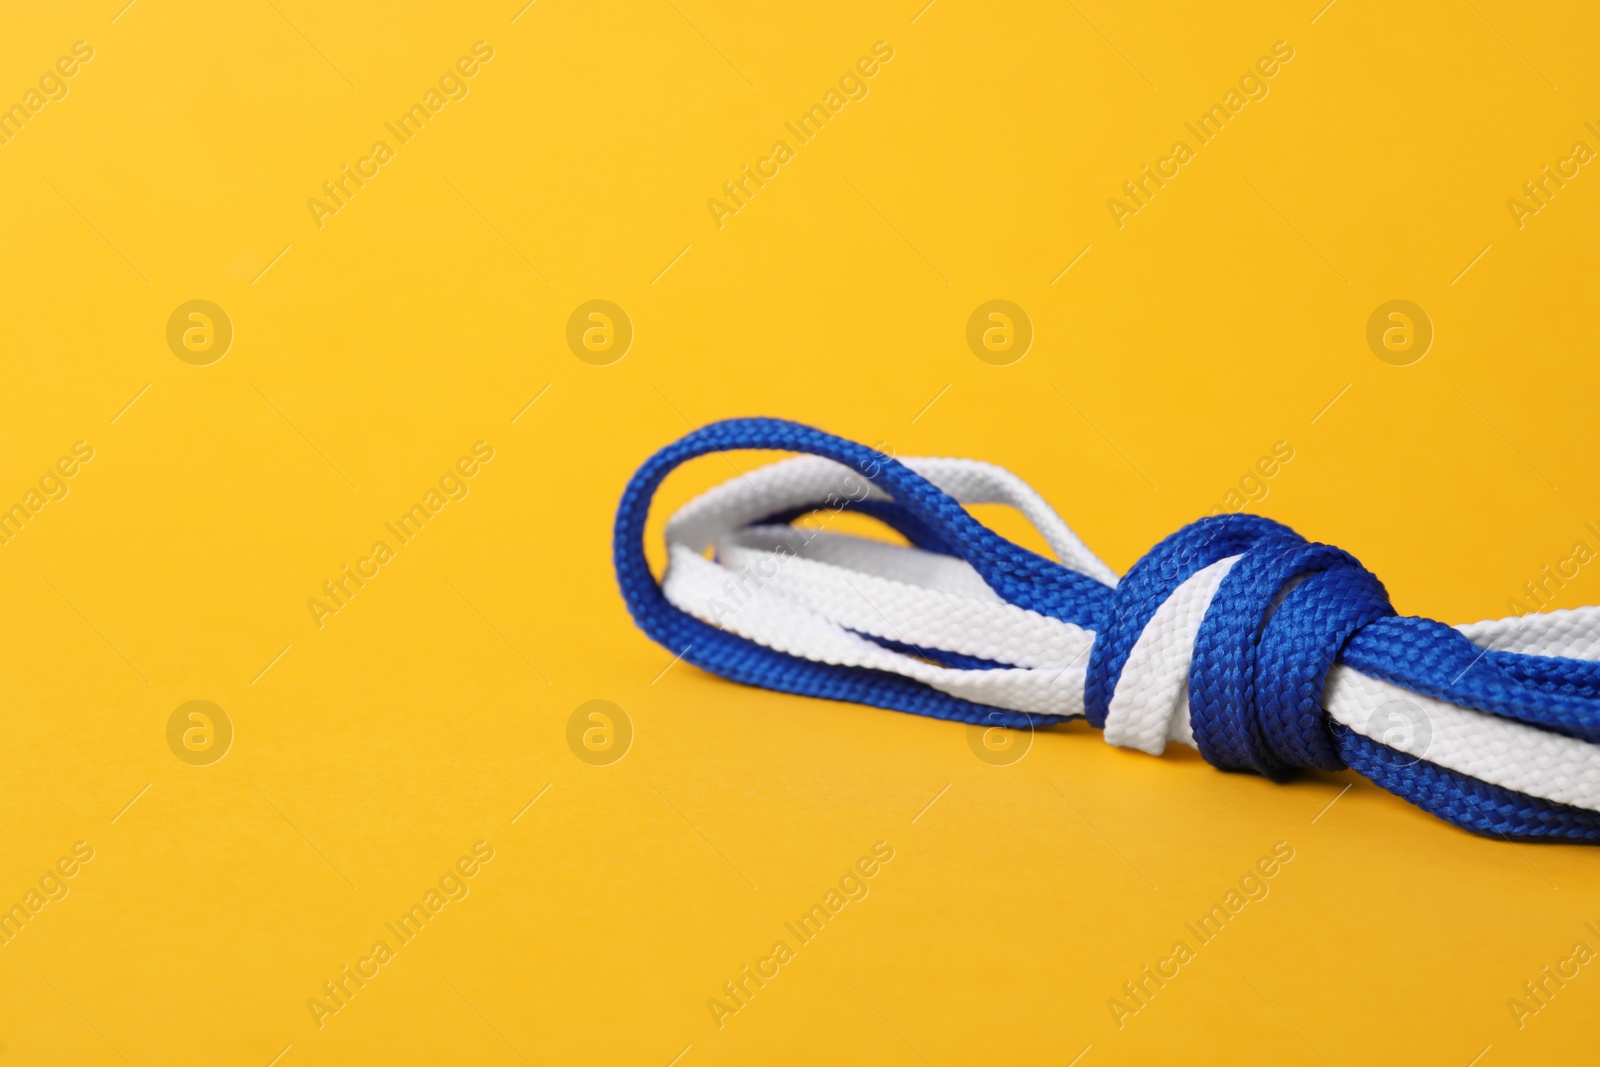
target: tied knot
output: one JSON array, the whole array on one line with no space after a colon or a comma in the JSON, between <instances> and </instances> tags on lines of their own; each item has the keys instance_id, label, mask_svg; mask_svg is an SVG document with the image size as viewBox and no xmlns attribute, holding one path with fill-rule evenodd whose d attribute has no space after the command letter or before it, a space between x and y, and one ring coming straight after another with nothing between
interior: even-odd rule
<instances>
[{"instance_id":1,"label":"tied knot","mask_svg":"<svg viewBox=\"0 0 1600 1067\"><path fill-rule=\"evenodd\" d=\"M1247 514L1198 519L1157 544L1129 571L1116 588L1110 624L1096 634L1085 683L1086 716L1113 743L1159 753L1167 739L1191 736L1205 759L1219 768L1253 771L1277 780L1286 777L1296 768L1340 769L1344 768L1320 701L1327 674L1348 639L1365 624L1395 614L1382 584L1349 553L1329 545L1310 543L1282 524Z\"/></svg>"}]
</instances>

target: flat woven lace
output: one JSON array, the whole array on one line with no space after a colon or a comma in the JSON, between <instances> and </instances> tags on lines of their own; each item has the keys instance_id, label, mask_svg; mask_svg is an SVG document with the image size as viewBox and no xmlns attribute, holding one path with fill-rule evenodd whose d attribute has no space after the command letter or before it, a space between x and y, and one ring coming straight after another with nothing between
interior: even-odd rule
<instances>
[{"instance_id":1,"label":"flat woven lace","mask_svg":"<svg viewBox=\"0 0 1600 1067\"><path fill-rule=\"evenodd\" d=\"M1027 728L1083 717L1117 745L1159 754L1170 740L1194 745L1213 766L1283 779L1299 768L1352 769L1389 791L1467 830L1518 838L1600 841L1600 608L1588 607L1457 626L1396 614L1381 583L1351 555L1252 514L1199 519L1158 543L1122 577L1096 557L1035 491L1010 472L982 462L939 458L900 459L797 423L759 418L716 422L659 451L638 470L622 496L615 524L614 560L621 591L638 626L675 656L738 683L988 726ZM683 506L666 525L668 567L659 583L646 561L644 537L651 499L672 468L710 452L751 449L802 453L731 480ZM1056 558L1047 558L1000 537L969 514L962 504L1010 504L1033 524ZM901 533L908 546L826 530L828 516L846 508L869 515Z\"/></svg>"}]
</instances>

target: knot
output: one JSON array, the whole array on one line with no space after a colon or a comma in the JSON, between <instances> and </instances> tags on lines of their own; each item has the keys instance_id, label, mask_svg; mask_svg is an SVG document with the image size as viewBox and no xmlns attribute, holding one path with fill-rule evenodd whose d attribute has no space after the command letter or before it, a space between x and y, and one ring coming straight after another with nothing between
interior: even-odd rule
<instances>
[{"instance_id":1,"label":"knot","mask_svg":"<svg viewBox=\"0 0 1600 1067\"><path fill-rule=\"evenodd\" d=\"M1250 770L1278 780L1300 767L1334 770L1345 767L1320 702L1327 673L1350 636L1371 621L1395 614L1381 583L1350 554L1332 546L1307 542L1287 526L1251 515L1230 515L1197 520L1157 544L1128 572L1116 589L1111 620L1096 636L1085 681L1085 715L1112 743L1159 753L1167 739L1192 739L1208 762L1223 769Z\"/></svg>"},{"instance_id":2,"label":"knot","mask_svg":"<svg viewBox=\"0 0 1600 1067\"><path fill-rule=\"evenodd\" d=\"M1380 582L1346 552L1308 542L1277 522L1241 515L1200 520L1159 543L1120 581L1025 482L989 464L957 459L900 459L798 424L769 418L714 423L656 452L631 479L618 506L613 548L619 586L633 618L674 657L742 683L975 724L1024 728L1085 715L1111 743L1160 753L1169 739L1192 743L1216 766L1283 778L1296 768L1352 768L1429 812L1480 833L1600 842L1600 606L1450 627L1432 620L1396 617ZM643 546L652 498L672 468L699 456L732 448L807 453L746 474L691 501L666 525L668 566L659 582ZM961 505L1010 504L1034 525L1055 556L1054 561L1000 537ZM856 506L905 534L909 547L826 529L832 513ZM1398 700L1411 705L1433 723L1425 741L1384 730L1386 710Z\"/></svg>"}]
</instances>

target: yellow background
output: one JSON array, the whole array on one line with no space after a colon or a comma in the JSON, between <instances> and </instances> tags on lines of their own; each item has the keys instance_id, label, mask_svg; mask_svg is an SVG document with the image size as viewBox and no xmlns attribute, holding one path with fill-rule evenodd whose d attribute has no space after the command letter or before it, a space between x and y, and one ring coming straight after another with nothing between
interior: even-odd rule
<instances>
[{"instance_id":1,"label":"yellow background","mask_svg":"<svg viewBox=\"0 0 1600 1067\"><path fill-rule=\"evenodd\" d=\"M1505 202L1600 124L1596 15L1584 5L1474 2L1204 5L861 3L745 6L695 1L400 4L93 2L9 7L0 18L0 104L18 99L79 39L96 54L1 152L0 503L16 502L79 439L96 455L0 554L1 902L17 900L78 840L96 855L0 954L0 1063L750 1063L1514 1063L1590 1054L1600 981L1591 964L1519 1031L1506 1002L1600 923L1596 851L1470 837L1348 774L1271 782L1110 748L1081 726L1040 734L1014 766L978 761L960 725L743 689L679 663L632 627L611 578L610 529L618 492L646 454L709 419L749 413L791 417L900 453L981 457L1021 473L1118 569L1223 497L1281 439L1296 450L1255 509L1354 552L1387 583L1400 610L1457 622L1493 617L1600 519L1594 417L1600 178L1589 165L1519 230ZM879 839L896 849L870 889L720 1030L705 1005ZM496 849L470 889L320 1030L306 1004L478 840ZM479 439L497 454L421 536L319 631L305 605ZM1279 840L1296 849L1271 888L1119 1031L1106 1005ZM705 205L881 39L895 55L816 140L720 230ZM1280 40L1294 61L1121 230L1105 204ZM494 60L320 230L306 205L480 39ZM637 337L620 363L591 367L567 350L567 316L595 297L626 308ZM1397 297L1425 308L1437 337L1420 363L1386 366L1365 344L1368 314ZM964 342L970 311L997 297L1025 308L1037 337L1020 363L988 366ZM221 362L191 367L166 347L167 316L193 298L224 307L237 335ZM593 768L566 747L567 716L591 698L624 707L636 736L621 762ZM225 708L237 735L220 763L190 767L167 748L168 716L192 698ZM708 458L667 483L658 516L733 470ZM1585 569L1555 606L1595 601L1600 571Z\"/></svg>"}]
</instances>

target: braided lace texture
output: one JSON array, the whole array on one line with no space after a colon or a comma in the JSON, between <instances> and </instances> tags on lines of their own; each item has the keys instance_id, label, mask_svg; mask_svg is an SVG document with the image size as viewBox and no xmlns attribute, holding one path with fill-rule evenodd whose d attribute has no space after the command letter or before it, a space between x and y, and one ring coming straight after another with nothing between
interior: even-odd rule
<instances>
[{"instance_id":1,"label":"braided lace texture","mask_svg":"<svg viewBox=\"0 0 1600 1067\"><path fill-rule=\"evenodd\" d=\"M1021 479L993 465L961 459L893 459L874 450L793 422L739 418L713 424L661 450L641 467L623 494L615 525L614 560L622 593L637 624L676 656L740 683L979 724L1026 728L1083 717L1113 744L1159 754L1171 740L1193 745L1215 766L1283 779L1298 768L1354 769L1382 787L1461 827L1513 838L1600 839L1600 607L1453 626L1396 615L1380 582L1346 551L1307 541L1282 524L1244 514L1199 519L1160 542L1119 579ZM736 478L687 503L667 524L668 567L659 584L644 558L644 534L651 498L668 472L688 459L733 448L803 453ZM1048 560L993 533L961 507L979 502L1011 505L1033 523L1056 558ZM898 530L911 544L895 545L827 531L827 516L842 507L859 510Z\"/></svg>"}]
</instances>

